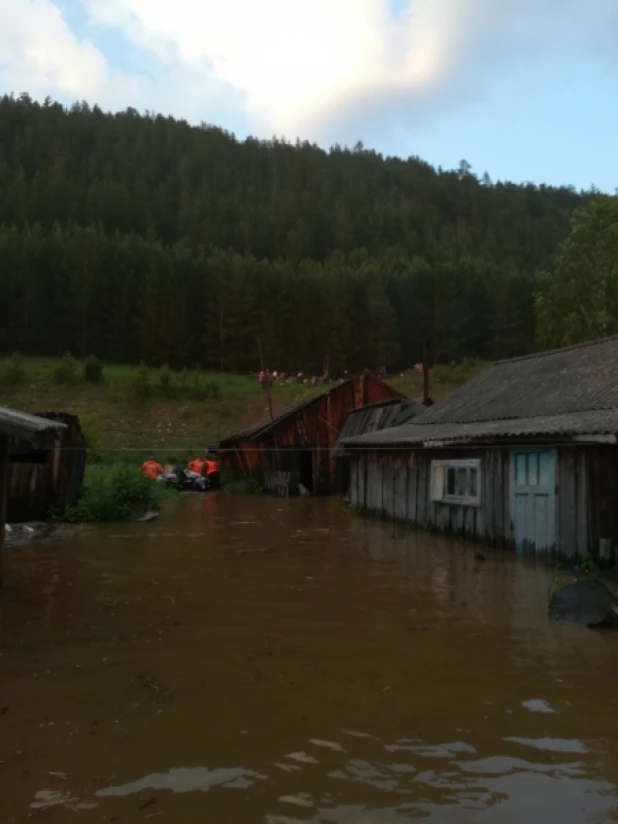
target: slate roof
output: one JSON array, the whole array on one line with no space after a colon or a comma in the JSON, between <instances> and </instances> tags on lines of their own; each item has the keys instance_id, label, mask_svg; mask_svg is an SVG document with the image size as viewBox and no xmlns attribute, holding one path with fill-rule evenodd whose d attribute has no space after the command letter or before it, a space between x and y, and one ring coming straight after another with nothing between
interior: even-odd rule
<instances>
[{"instance_id":1,"label":"slate roof","mask_svg":"<svg viewBox=\"0 0 618 824\"><path fill-rule=\"evenodd\" d=\"M342 446L346 448L359 448L438 447L444 444L459 445L470 443L490 442L501 439L513 439L525 437L553 437L575 439L590 435L599 436L614 435L618 434L618 410L603 410L535 418L524 418L512 420L502 420L460 424L435 424L423 425L414 423L342 441Z\"/></svg>"},{"instance_id":2,"label":"slate roof","mask_svg":"<svg viewBox=\"0 0 618 824\"><path fill-rule=\"evenodd\" d=\"M618 335L603 340L496 363L467 384L454 391L424 414L422 423L460 423L529 417L537 417L604 409L618 408Z\"/></svg>"},{"instance_id":3,"label":"slate roof","mask_svg":"<svg viewBox=\"0 0 618 824\"><path fill-rule=\"evenodd\" d=\"M5 407L0 407L0 435L5 435L11 438L27 442L35 446L41 445L48 440L49 436L65 429L65 425L58 421Z\"/></svg>"},{"instance_id":4,"label":"slate roof","mask_svg":"<svg viewBox=\"0 0 618 824\"><path fill-rule=\"evenodd\" d=\"M380 402L350 410L340 433L338 444L333 451L333 457L341 457L345 450L339 444L343 440L361 435L375 432L403 425L423 413L427 409L420 401L393 399L388 401Z\"/></svg>"},{"instance_id":5,"label":"slate roof","mask_svg":"<svg viewBox=\"0 0 618 824\"><path fill-rule=\"evenodd\" d=\"M370 435L345 440L344 446L412 446L529 437L553 436L561 438L618 434L618 335L602 340L496 363L483 373L416 417L413 423Z\"/></svg>"}]
</instances>

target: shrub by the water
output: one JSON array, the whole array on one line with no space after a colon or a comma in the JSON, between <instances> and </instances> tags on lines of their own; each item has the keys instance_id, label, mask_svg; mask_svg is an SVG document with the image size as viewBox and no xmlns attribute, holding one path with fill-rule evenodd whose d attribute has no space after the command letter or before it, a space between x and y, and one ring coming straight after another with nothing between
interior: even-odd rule
<instances>
[{"instance_id":1,"label":"shrub by the water","mask_svg":"<svg viewBox=\"0 0 618 824\"><path fill-rule=\"evenodd\" d=\"M4 365L0 373L0 380L3 385L16 385L23 384L26 380L27 376L27 372L22 360L21 356L18 352L14 352Z\"/></svg>"},{"instance_id":2,"label":"shrub by the water","mask_svg":"<svg viewBox=\"0 0 618 824\"><path fill-rule=\"evenodd\" d=\"M83 367L83 377L85 381L96 384L102 382L103 378L103 366L100 360L91 354L85 361Z\"/></svg>"},{"instance_id":3,"label":"shrub by the water","mask_svg":"<svg viewBox=\"0 0 618 824\"><path fill-rule=\"evenodd\" d=\"M120 464L91 464L87 466L83 489L77 502L65 512L64 520L72 523L129 521L142 511L159 509L165 499L172 493L161 483L147 478L134 465Z\"/></svg>"},{"instance_id":4,"label":"shrub by the water","mask_svg":"<svg viewBox=\"0 0 618 824\"><path fill-rule=\"evenodd\" d=\"M57 384L75 384L77 377L77 363L70 353L68 351L54 370L54 379Z\"/></svg>"}]
</instances>

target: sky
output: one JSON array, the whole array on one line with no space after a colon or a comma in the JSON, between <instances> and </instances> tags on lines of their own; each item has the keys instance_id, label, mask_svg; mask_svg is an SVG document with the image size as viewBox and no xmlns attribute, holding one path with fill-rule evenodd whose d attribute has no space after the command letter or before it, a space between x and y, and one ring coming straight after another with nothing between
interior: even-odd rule
<instances>
[{"instance_id":1,"label":"sky","mask_svg":"<svg viewBox=\"0 0 618 824\"><path fill-rule=\"evenodd\" d=\"M436 166L455 168L465 158L478 176L487 172L493 180L570 185L613 192L618 186L618 0L0 0L0 92L28 93L39 101L49 96L68 105L78 99L114 111L130 107L221 126L243 139L248 135L315 141L322 146L363 144L382 153L404 157L418 156Z\"/></svg>"}]
</instances>

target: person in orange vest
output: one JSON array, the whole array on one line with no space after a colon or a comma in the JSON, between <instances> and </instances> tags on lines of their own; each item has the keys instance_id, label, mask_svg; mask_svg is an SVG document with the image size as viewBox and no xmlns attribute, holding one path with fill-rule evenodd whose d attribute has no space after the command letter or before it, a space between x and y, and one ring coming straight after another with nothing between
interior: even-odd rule
<instances>
[{"instance_id":1,"label":"person in orange vest","mask_svg":"<svg viewBox=\"0 0 618 824\"><path fill-rule=\"evenodd\" d=\"M204 459L199 457L188 463L187 468L191 471L198 475L203 475L207 464L207 461Z\"/></svg>"},{"instance_id":2,"label":"person in orange vest","mask_svg":"<svg viewBox=\"0 0 618 824\"><path fill-rule=\"evenodd\" d=\"M164 473L163 467L159 464L154 456L150 456L144 463L142 466L142 472L145 476L155 480Z\"/></svg>"},{"instance_id":3,"label":"person in orange vest","mask_svg":"<svg viewBox=\"0 0 618 824\"><path fill-rule=\"evenodd\" d=\"M206 475L210 488L219 488L220 477L219 466L216 460L214 460L212 456L207 456L205 463L206 463Z\"/></svg>"}]
</instances>

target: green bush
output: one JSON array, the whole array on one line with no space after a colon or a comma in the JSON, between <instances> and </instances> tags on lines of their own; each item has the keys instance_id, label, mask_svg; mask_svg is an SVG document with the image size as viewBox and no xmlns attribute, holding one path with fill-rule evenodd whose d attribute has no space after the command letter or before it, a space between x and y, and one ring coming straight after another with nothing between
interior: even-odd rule
<instances>
[{"instance_id":1,"label":"green bush","mask_svg":"<svg viewBox=\"0 0 618 824\"><path fill-rule=\"evenodd\" d=\"M18 352L14 352L4 365L0 373L0 382L5 385L19 385L25 383L27 376L27 372L22 360L21 356Z\"/></svg>"},{"instance_id":2,"label":"green bush","mask_svg":"<svg viewBox=\"0 0 618 824\"><path fill-rule=\"evenodd\" d=\"M145 510L159 509L166 498L173 494L161 483L145 477L135 465L116 464L89 464L86 469L84 485L78 501L64 513L64 520L72 523L129 521Z\"/></svg>"},{"instance_id":3,"label":"green bush","mask_svg":"<svg viewBox=\"0 0 618 824\"><path fill-rule=\"evenodd\" d=\"M159 374L159 387L161 392L164 397L169 398L173 396L175 388L173 374L170 368L166 363L161 368Z\"/></svg>"},{"instance_id":4,"label":"green bush","mask_svg":"<svg viewBox=\"0 0 618 824\"><path fill-rule=\"evenodd\" d=\"M197 370L192 373L188 392L189 396L195 400L205 400L207 397L207 393L206 389L202 383L200 374Z\"/></svg>"},{"instance_id":5,"label":"green bush","mask_svg":"<svg viewBox=\"0 0 618 824\"><path fill-rule=\"evenodd\" d=\"M177 379L177 383L179 391L181 395L185 395L187 391L188 387L189 378L189 374L185 366L179 374Z\"/></svg>"},{"instance_id":6,"label":"green bush","mask_svg":"<svg viewBox=\"0 0 618 824\"><path fill-rule=\"evenodd\" d=\"M83 379L87 382L95 384L101 383L103 379L103 366L100 360L91 354L85 361L83 367Z\"/></svg>"},{"instance_id":7,"label":"green bush","mask_svg":"<svg viewBox=\"0 0 618 824\"><path fill-rule=\"evenodd\" d=\"M75 383L77 379L77 363L70 353L67 352L58 365L54 368L54 381L59 384L71 385Z\"/></svg>"},{"instance_id":8,"label":"green bush","mask_svg":"<svg viewBox=\"0 0 618 824\"><path fill-rule=\"evenodd\" d=\"M205 397L213 399L220 399L222 394L221 387L218 381L211 379L205 383L204 387Z\"/></svg>"},{"instance_id":9,"label":"green bush","mask_svg":"<svg viewBox=\"0 0 618 824\"><path fill-rule=\"evenodd\" d=\"M102 439L102 428L100 415L80 409L77 412L81 429L86 441L88 462L99 463L102 459L102 455L99 450L100 450Z\"/></svg>"},{"instance_id":10,"label":"green bush","mask_svg":"<svg viewBox=\"0 0 618 824\"><path fill-rule=\"evenodd\" d=\"M139 365L133 384L134 393L138 398L143 399L150 395L151 391L148 368L143 361Z\"/></svg>"}]
</instances>

